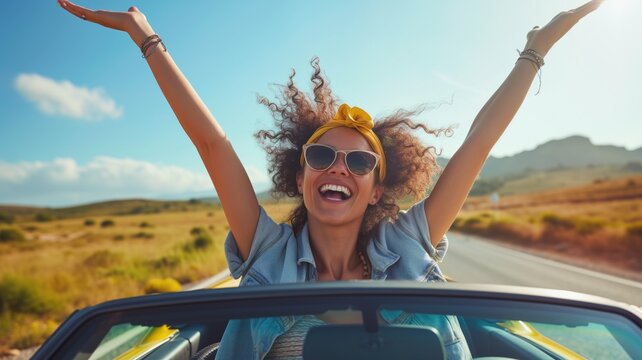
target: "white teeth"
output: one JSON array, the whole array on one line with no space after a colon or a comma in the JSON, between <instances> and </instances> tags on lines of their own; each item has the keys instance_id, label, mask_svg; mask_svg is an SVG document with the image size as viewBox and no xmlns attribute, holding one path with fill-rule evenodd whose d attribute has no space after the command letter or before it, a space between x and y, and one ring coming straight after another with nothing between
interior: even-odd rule
<instances>
[{"instance_id":1,"label":"white teeth","mask_svg":"<svg viewBox=\"0 0 642 360\"><path fill-rule=\"evenodd\" d=\"M340 185L330 184L326 184L322 186L321 186L320 190L322 193L328 191L333 191L340 192L348 197L352 196L350 191L347 187Z\"/></svg>"}]
</instances>

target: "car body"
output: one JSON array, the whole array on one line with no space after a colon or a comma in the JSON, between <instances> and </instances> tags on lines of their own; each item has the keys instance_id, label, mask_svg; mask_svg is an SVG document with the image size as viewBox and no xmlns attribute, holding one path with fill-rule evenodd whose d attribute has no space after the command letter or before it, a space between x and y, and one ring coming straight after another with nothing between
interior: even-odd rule
<instances>
[{"instance_id":1,"label":"car body","mask_svg":"<svg viewBox=\"0 0 642 360\"><path fill-rule=\"evenodd\" d=\"M382 355L389 344L394 351L409 351L404 357L414 354L421 358L443 358L443 351L439 349L438 332L431 348L426 348L428 339L414 344L405 329L396 329L366 319L376 319L385 311L457 316L474 358L497 357L520 359L581 359L585 358L642 359L642 312L640 308L589 295L563 291L493 285L452 284L386 281L353 281L348 282L324 282L208 289L151 295L110 301L80 310L72 314L40 348L32 359L181 359L200 358L205 359L214 358L216 349L229 320L312 314L335 314L337 319L358 317L347 325L327 325L347 329L347 334L339 334L338 328L315 335L313 340L306 338L304 352L324 344L333 344L315 352L343 348L340 353L350 358L373 358L371 354L366 357L355 341L349 339L362 337L379 341L377 353ZM223 279L214 286L236 285L230 279ZM402 350L395 349L395 343L404 345ZM425 356L434 351L435 356Z\"/></svg>"}]
</instances>

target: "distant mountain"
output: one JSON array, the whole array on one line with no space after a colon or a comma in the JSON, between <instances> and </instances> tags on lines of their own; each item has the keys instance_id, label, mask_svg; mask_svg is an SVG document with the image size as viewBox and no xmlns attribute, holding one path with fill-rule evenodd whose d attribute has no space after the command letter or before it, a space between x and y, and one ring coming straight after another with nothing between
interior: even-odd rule
<instances>
[{"instance_id":1,"label":"distant mountain","mask_svg":"<svg viewBox=\"0 0 642 360\"><path fill-rule=\"evenodd\" d=\"M571 136L566 138L548 141L531 150L521 152L511 156L488 158L470 195L482 195L497 191L506 194L510 194L576 185L597 180L629 175L642 172L642 147L631 151L621 146L605 145L595 145L585 136ZM185 211L197 209L204 209L220 204L218 197L195 197L186 201L174 200L156 200L134 199L100 202L83 205L58 208L0 205L0 213L6 213L21 218L30 218L40 213L49 214L56 218L66 218L80 216L96 216L150 213L169 211ZM273 201L269 191L256 193L260 202ZM449 159L440 157L436 160L443 168Z\"/></svg>"},{"instance_id":2,"label":"distant mountain","mask_svg":"<svg viewBox=\"0 0 642 360\"><path fill-rule=\"evenodd\" d=\"M628 150L624 147L611 145L595 145L586 137L577 135L561 139L552 140L542 144L531 150L521 152L511 156L501 157L490 156L481 171L480 178L493 178L525 173L535 171L542 171L569 168L577 168L597 166L621 166L631 163L642 163L642 147L634 150ZM437 160L443 167L449 159L441 158Z\"/></svg>"},{"instance_id":3,"label":"distant mountain","mask_svg":"<svg viewBox=\"0 0 642 360\"><path fill-rule=\"evenodd\" d=\"M42 207L28 207L24 206L0 205L0 213L8 214L15 217L18 220L24 221L38 219L39 216L43 221L81 217L112 216L184 211L207 210L216 207L216 205L202 202L198 199L193 199L186 201L163 201L140 199L123 199L98 202L74 206L56 208Z\"/></svg>"},{"instance_id":4,"label":"distant mountain","mask_svg":"<svg viewBox=\"0 0 642 360\"><path fill-rule=\"evenodd\" d=\"M257 192L256 195L259 202L265 202L273 201L277 200L273 198L270 191L266 189L266 191ZM220 201L218 197L214 196L212 197L197 198L196 200L203 203L207 203L211 204L220 205Z\"/></svg>"}]
</instances>

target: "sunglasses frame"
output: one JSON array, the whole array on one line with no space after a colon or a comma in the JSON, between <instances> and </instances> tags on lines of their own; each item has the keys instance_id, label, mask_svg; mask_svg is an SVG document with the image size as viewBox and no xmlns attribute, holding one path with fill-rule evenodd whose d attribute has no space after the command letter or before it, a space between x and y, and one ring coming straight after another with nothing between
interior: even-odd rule
<instances>
[{"instance_id":1,"label":"sunglasses frame","mask_svg":"<svg viewBox=\"0 0 642 360\"><path fill-rule=\"evenodd\" d=\"M380 155L372 151L356 149L352 150L338 150L333 147L329 145L313 143L303 145L303 153L306 165L314 171L325 171L334 165L338 157L338 153L344 153L344 163L347 169L352 175L357 176L365 176L371 173L378 167L381 157ZM307 158L307 149L314 146L318 146L328 148L334 151L334 158L330 164L330 165L323 169L316 169L309 165L309 162ZM367 173L363 174L355 174L352 170L348 164L347 159L347 155L354 152L364 152L374 156L375 160L375 164L373 168Z\"/></svg>"}]
</instances>

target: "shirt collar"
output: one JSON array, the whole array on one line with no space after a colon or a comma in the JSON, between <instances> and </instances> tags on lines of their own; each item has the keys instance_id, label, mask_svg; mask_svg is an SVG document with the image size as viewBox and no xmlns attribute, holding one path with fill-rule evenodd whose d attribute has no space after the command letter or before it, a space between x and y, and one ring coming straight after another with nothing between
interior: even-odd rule
<instances>
[{"instance_id":1,"label":"shirt collar","mask_svg":"<svg viewBox=\"0 0 642 360\"><path fill-rule=\"evenodd\" d=\"M309 237L308 224L306 223L299 234L298 233L296 237L298 244L297 248L298 254L297 265L301 266L304 261L310 264L316 269L316 266L310 244Z\"/></svg>"},{"instance_id":2,"label":"shirt collar","mask_svg":"<svg viewBox=\"0 0 642 360\"><path fill-rule=\"evenodd\" d=\"M400 256L386 247L378 245L375 239L371 239L367 246L366 250L370 261L374 270L384 273L388 270L387 269L399 260ZM300 265L305 262L309 263L316 269L316 265L311 248L308 228L308 224L306 223L299 234L296 237L298 244L297 248L298 254L297 265Z\"/></svg>"}]
</instances>

